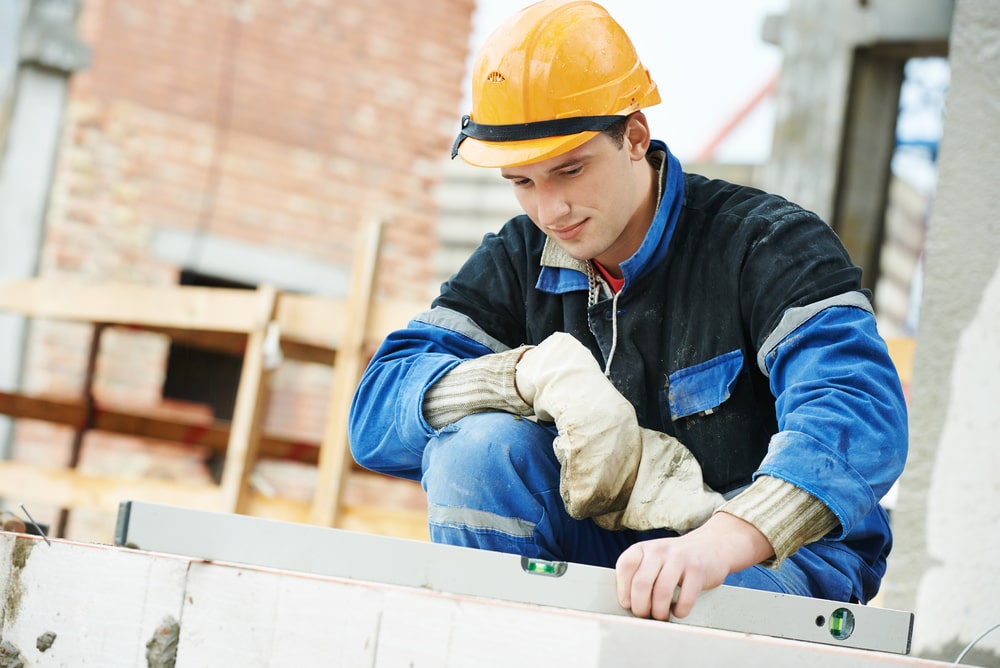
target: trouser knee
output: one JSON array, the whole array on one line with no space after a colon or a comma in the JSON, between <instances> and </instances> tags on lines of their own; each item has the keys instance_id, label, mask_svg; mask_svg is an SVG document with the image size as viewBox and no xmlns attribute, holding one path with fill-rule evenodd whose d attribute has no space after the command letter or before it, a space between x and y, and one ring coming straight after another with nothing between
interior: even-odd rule
<instances>
[{"instance_id":1,"label":"trouser knee","mask_svg":"<svg viewBox=\"0 0 1000 668\"><path fill-rule=\"evenodd\" d=\"M424 452L422 485L427 493L430 536L432 541L554 560L565 560L612 568L622 550L640 537L634 531L604 531L591 520L578 520L568 516L559 492L560 468L552 446L556 433L554 429L504 413L488 413L469 416L448 427L429 442Z\"/></svg>"},{"instance_id":2,"label":"trouser knee","mask_svg":"<svg viewBox=\"0 0 1000 668\"><path fill-rule=\"evenodd\" d=\"M428 443L423 456L423 476L422 483L430 504L475 507L494 509L511 498L525 492L533 493L558 487L559 469L552 448L555 432L532 421L505 413L484 413L471 415L447 427Z\"/></svg>"}]
</instances>

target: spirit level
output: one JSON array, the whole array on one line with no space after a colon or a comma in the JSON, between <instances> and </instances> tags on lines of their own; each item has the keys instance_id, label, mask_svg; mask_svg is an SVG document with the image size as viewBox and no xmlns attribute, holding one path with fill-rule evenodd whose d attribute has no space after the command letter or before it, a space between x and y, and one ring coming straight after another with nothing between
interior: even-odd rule
<instances>
[{"instance_id":1,"label":"spirit level","mask_svg":"<svg viewBox=\"0 0 1000 668\"><path fill-rule=\"evenodd\" d=\"M609 614L629 615L617 602L614 570L580 564L523 558L515 555L245 516L188 509L173 506L125 501L120 505L115 538L116 545L196 558L357 580L421 588L436 591ZM909 653L912 635L913 613L727 586L702 592L690 616L672 621L688 625L901 654Z\"/></svg>"}]
</instances>

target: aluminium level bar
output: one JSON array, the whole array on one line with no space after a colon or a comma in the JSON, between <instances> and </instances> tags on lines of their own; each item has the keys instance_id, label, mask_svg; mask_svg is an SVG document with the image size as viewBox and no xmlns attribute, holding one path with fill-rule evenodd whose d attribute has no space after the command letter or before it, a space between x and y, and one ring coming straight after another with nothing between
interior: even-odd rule
<instances>
[{"instance_id":1,"label":"aluminium level bar","mask_svg":"<svg viewBox=\"0 0 1000 668\"><path fill-rule=\"evenodd\" d=\"M614 570L580 564L529 559L515 555L246 516L205 511L141 502L124 501L120 504L114 544L147 551L318 575L426 589L442 592L616 615L630 615L617 603ZM692 613L676 623L861 649L907 654L912 641L913 613L727 586L702 592Z\"/></svg>"}]
</instances>

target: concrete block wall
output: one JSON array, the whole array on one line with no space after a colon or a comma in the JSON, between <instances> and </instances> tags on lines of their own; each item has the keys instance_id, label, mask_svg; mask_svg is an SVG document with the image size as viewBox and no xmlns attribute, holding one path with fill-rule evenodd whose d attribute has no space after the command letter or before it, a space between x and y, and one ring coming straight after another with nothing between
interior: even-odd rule
<instances>
[{"instance_id":1,"label":"concrete block wall","mask_svg":"<svg viewBox=\"0 0 1000 668\"><path fill-rule=\"evenodd\" d=\"M1000 134L997 122L1000 95L1000 7L988 0L959 0L955 5L949 52L950 74L938 166L938 182L927 231L922 300L913 375L910 417L910 451L895 513L896 539L884 595L888 606L915 610L915 651L930 657L955 657L957 651L1000 622L1000 582L995 555L1000 547L1000 503L997 396L1000 389L1000 220L996 215L1000 202L995 176L1000 168ZM1000 667L1000 629L984 636L967 656L967 663Z\"/></svg>"},{"instance_id":2,"label":"concrete block wall","mask_svg":"<svg viewBox=\"0 0 1000 668\"><path fill-rule=\"evenodd\" d=\"M622 615L592 613L357 580L313 575L56 540L49 546L37 538L0 532L0 590L6 603L0 611L0 636L8 665L55 666L98 665L107 667L280 666L303 668L314 666L535 666L579 668L736 665L775 668L876 668L882 666L929 668L946 664L906 656L646 620Z\"/></svg>"}]
</instances>

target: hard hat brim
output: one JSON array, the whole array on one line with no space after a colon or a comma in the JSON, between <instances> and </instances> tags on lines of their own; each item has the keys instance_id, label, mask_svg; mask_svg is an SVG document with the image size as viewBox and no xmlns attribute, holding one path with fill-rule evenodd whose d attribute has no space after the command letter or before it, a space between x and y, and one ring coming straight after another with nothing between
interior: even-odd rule
<instances>
[{"instance_id":1,"label":"hard hat brim","mask_svg":"<svg viewBox=\"0 0 1000 668\"><path fill-rule=\"evenodd\" d=\"M581 146L600 133L596 131L587 131L570 135L549 137L519 141L492 142L475 139L470 137L465 139L458 148L458 154L467 163L474 166L495 168L512 167L539 162L562 154Z\"/></svg>"}]
</instances>

